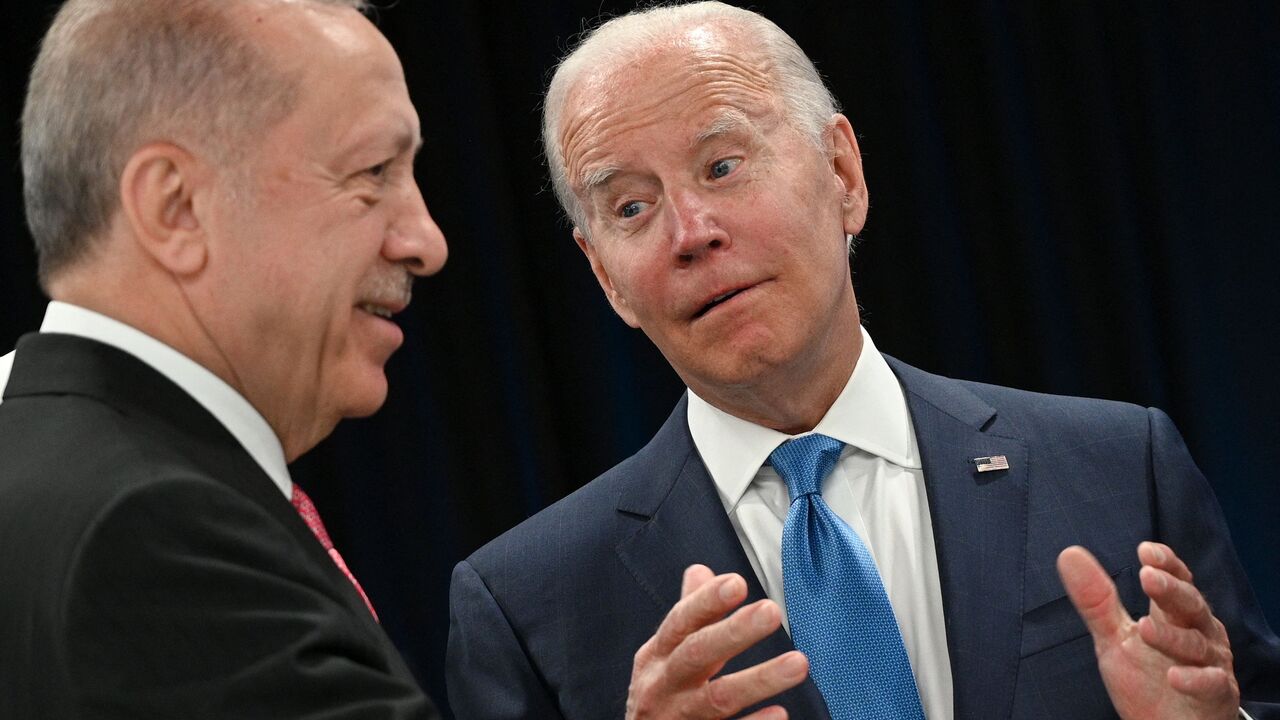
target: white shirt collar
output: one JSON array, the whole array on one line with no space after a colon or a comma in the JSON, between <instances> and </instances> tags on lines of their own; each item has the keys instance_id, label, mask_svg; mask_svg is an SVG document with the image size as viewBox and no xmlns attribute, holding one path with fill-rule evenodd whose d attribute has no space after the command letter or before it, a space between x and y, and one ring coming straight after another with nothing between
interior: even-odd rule
<instances>
[{"instance_id":1,"label":"white shirt collar","mask_svg":"<svg viewBox=\"0 0 1280 720\"><path fill-rule=\"evenodd\" d=\"M812 432L826 435L905 468L922 468L921 462L904 393L896 377L876 348L868 333L862 328L863 348L845 387ZM692 438L727 509L735 506L773 450L792 436L744 420L714 407L690 390L687 416Z\"/></svg>"},{"instance_id":2,"label":"white shirt collar","mask_svg":"<svg viewBox=\"0 0 1280 720\"><path fill-rule=\"evenodd\" d=\"M207 410L229 431L288 498L292 495L292 482L281 443L265 419L243 396L210 371L174 349L133 327L93 311L64 302L52 301L48 306L40 332L69 334L101 342L131 354L175 383Z\"/></svg>"},{"instance_id":3,"label":"white shirt collar","mask_svg":"<svg viewBox=\"0 0 1280 720\"><path fill-rule=\"evenodd\" d=\"M0 357L0 402L2 402L3 392L7 385L7 381L11 371L14 353L10 352Z\"/></svg>"}]
</instances>

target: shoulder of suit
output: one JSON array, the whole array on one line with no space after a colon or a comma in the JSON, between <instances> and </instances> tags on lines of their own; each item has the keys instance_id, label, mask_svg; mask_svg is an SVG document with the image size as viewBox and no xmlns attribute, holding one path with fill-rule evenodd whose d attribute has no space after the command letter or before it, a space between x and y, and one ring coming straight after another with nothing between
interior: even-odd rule
<instances>
[{"instance_id":1,"label":"shoulder of suit","mask_svg":"<svg viewBox=\"0 0 1280 720\"><path fill-rule=\"evenodd\" d=\"M1122 433L1147 433L1150 421L1147 409L1129 402L1044 393L973 381L955 379L926 372L889 357L900 378L910 401L929 403L950 414L956 406L972 409L984 405L988 410L967 417L986 417L987 412L995 411L983 429L988 432L1020 436L1049 435L1061 434L1065 439L1083 440L1090 436L1112 436Z\"/></svg>"},{"instance_id":2,"label":"shoulder of suit","mask_svg":"<svg viewBox=\"0 0 1280 720\"><path fill-rule=\"evenodd\" d=\"M983 428L984 432L994 435L1021 439L1032 444L1037 453L1072 453L1087 447L1107 447L1116 452L1123 448L1145 455L1152 437L1151 413L1146 408L1128 402L1036 392L971 381L957 381L963 387L995 410L995 414Z\"/></svg>"},{"instance_id":3,"label":"shoulder of suit","mask_svg":"<svg viewBox=\"0 0 1280 720\"><path fill-rule=\"evenodd\" d=\"M687 425L667 423L642 449L589 482L530 517L477 550L467 559L482 575L502 571L529 572L531 564L563 567L578 563L589 563L602 553L612 554L623 533L635 532L636 524L618 511L620 500L639 484L671 482L681 470L692 452L692 440L681 440L678 433L688 436ZM513 563L513 556L521 561Z\"/></svg>"},{"instance_id":4,"label":"shoulder of suit","mask_svg":"<svg viewBox=\"0 0 1280 720\"><path fill-rule=\"evenodd\" d=\"M96 399L84 396L64 395L28 399L10 406L11 414L5 418L6 428L0 435L0 455L10 459L0 471L0 477L23 473L40 478L39 485L74 483L84 492L91 493L96 489L145 482L150 478L190 474L191 453L161 435L168 430Z\"/></svg>"},{"instance_id":5,"label":"shoulder of suit","mask_svg":"<svg viewBox=\"0 0 1280 720\"><path fill-rule=\"evenodd\" d=\"M1108 427L1141 425L1145 427L1149 423L1147 409L1133 403L1104 399L1044 393L970 381L955 381L996 409L1001 418L1027 423L1073 426L1083 424L1094 427Z\"/></svg>"},{"instance_id":6,"label":"shoulder of suit","mask_svg":"<svg viewBox=\"0 0 1280 720\"><path fill-rule=\"evenodd\" d=\"M74 535L86 532L138 498L186 494L225 498L251 506L257 504L209 473L197 456L221 451L220 446L178 442L164 436L167 430L96 400L82 396L49 396L16 403L0 422L0 491L0 523L11 531L10 535L34 538L63 534Z\"/></svg>"},{"instance_id":7,"label":"shoulder of suit","mask_svg":"<svg viewBox=\"0 0 1280 720\"><path fill-rule=\"evenodd\" d=\"M508 565L513 550L554 541L563 548L556 551L529 554L528 562L556 562L585 553L612 552L619 530L634 530L617 510L621 499L639 485L672 481L682 470L694 451L686 420L686 402L682 397L669 417L650 440L637 452L563 498L555 502L476 551L468 560L479 569L498 563Z\"/></svg>"},{"instance_id":8,"label":"shoulder of suit","mask_svg":"<svg viewBox=\"0 0 1280 720\"><path fill-rule=\"evenodd\" d=\"M577 556L611 549L617 540L610 542L618 523L616 507L627 478L616 467L538 512L486 544L467 559L483 575L501 568L529 572L528 564L546 564L561 565L573 562ZM520 563L512 563L513 554L520 557Z\"/></svg>"}]
</instances>

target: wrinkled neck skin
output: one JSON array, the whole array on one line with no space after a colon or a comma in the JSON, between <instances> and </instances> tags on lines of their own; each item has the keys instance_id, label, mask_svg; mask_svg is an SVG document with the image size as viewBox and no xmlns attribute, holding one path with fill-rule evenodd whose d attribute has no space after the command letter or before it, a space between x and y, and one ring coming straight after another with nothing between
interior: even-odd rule
<instances>
[{"instance_id":1,"label":"wrinkled neck skin","mask_svg":"<svg viewBox=\"0 0 1280 720\"><path fill-rule=\"evenodd\" d=\"M738 386L714 386L692 382L693 378L681 377L697 395L719 409L741 419L791 435L809 432L821 421L845 387L860 357L864 345L856 302L850 287L848 305L841 308L841 313L851 315L848 332L834 333L821 339L816 352L802 356L788 365L763 374L751 383Z\"/></svg>"}]
</instances>

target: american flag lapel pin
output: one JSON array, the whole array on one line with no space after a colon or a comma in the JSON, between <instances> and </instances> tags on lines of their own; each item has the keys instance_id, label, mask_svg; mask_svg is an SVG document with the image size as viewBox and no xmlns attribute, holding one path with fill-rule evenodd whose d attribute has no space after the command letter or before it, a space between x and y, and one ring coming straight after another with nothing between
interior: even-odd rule
<instances>
[{"instance_id":1,"label":"american flag lapel pin","mask_svg":"<svg viewBox=\"0 0 1280 720\"><path fill-rule=\"evenodd\" d=\"M1004 470L1009 470L1009 464L1005 455L995 455L993 456L988 456L973 458L972 462L974 462L978 473Z\"/></svg>"}]
</instances>

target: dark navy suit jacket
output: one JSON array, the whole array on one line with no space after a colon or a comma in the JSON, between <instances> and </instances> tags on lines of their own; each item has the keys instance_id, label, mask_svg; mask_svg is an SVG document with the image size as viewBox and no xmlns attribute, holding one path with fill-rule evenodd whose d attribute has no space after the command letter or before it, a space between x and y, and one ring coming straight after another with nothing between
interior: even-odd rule
<instances>
[{"instance_id":1,"label":"dark navy suit jacket","mask_svg":"<svg viewBox=\"0 0 1280 720\"><path fill-rule=\"evenodd\" d=\"M1057 554L1071 543L1087 546L1113 576L1124 604L1135 618L1148 611L1138 582L1136 545L1147 538L1169 543L1186 561L1229 633L1246 708L1259 720L1280 716L1280 643L1268 627L1237 559L1217 502L1166 414L1116 402L1043 395L939 377L887 358L905 390L922 457L939 564L956 719L1090 720L1115 717L1098 672L1091 640L1064 592L1054 566ZM684 399L650 443L635 456L481 549L454 569L448 663L449 699L459 720L522 718L623 718L634 652L649 638L680 594L682 571L693 562L747 577L751 600L765 597L688 432ZM828 718L824 702L811 680L779 697L793 718ZM742 669L793 648L788 636L780 630L727 665L724 672ZM973 457L1006 455L1010 470L976 473Z\"/></svg>"}]
</instances>

